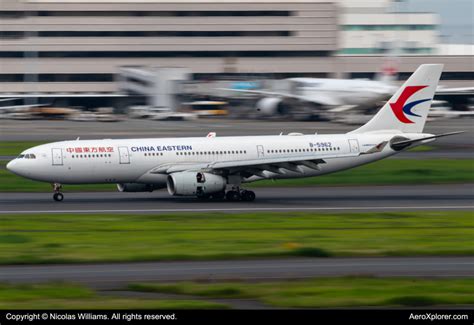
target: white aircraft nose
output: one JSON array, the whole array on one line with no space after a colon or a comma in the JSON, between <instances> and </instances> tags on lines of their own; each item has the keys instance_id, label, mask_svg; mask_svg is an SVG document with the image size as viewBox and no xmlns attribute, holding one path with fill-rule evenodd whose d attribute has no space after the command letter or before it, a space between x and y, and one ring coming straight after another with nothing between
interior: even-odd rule
<instances>
[{"instance_id":1,"label":"white aircraft nose","mask_svg":"<svg viewBox=\"0 0 474 325\"><path fill-rule=\"evenodd\" d=\"M19 167L18 165L18 161L16 160L11 160L6 166L7 170L9 170L11 172L21 176L21 172Z\"/></svg>"},{"instance_id":2,"label":"white aircraft nose","mask_svg":"<svg viewBox=\"0 0 474 325\"><path fill-rule=\"evenodd\" d=\"M16 163L16 162L17 161L13 160L9 162L8 163L6 166L7 170L14 172L14 167Z\"/></svg>"}]
</instances>

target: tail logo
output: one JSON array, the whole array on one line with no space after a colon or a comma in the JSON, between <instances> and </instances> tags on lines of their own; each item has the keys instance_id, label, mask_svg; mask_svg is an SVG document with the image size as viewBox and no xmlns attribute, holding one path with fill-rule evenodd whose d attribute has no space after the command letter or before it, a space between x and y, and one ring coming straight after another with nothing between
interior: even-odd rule
<instances>
[{"instance_id":1,"label":"tail logo","mask_svg":"<svg viewBox=\"0 0 474 325\"><path fill-rule=\"evenodd\" d=\"M392 110L399 121L406 124L410 124L415 123L409 119L406 115L412 116L419 117L421 116L412 112L413 107L417 105L430 100L430 98L426 99L417 100L409 103L405 103L411 96L420 90L425 88L429 86L407 86L400 95L398 99L395 103L390 103Z\"/></svg>"}]
</instances>

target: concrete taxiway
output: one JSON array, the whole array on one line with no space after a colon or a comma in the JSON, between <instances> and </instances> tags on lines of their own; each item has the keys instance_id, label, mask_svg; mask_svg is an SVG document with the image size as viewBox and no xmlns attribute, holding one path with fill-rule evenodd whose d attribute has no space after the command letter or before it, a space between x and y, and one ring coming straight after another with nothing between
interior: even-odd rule
<instances>
[{"instance_id":1,"label":"concrete taxiway","mask_svg":"<svg viewBox=\"0 0 474 325\"><path fill-rule=\"evenodd\" d=\"M33 120L29 121L13 120L3 123L0 135L0 142L7 141L54 141L73 140L79 137L83 139L118 138L174 137L204 137L210 132L216 132L218 136L268 135L287 134L291 132L300 132L306 134L317 134L345 133L355 129L360 125L347 125L329 122L314 121L310 122L274 120L241 120L226 118L214 119L201 119L194 121L159 121L128 119L117 123L83 122L82 123L58 120ZM474 144L473 140L474 130L472 126L472 119L447 119L449 120L427 121L424 132L438 134L456 131L468 131L464 134L440 139L434 142L438 145L447 145L451 147L472 148Z\"/></svg>"},{"instance_id":2,"label":"concrete taxiway","mask_svg":"<svg viewBox=\"0 0 474 325\"><path fill-rule=\"evenodd\" d=\"M65 186L65 199L61 202L55 202L52 198L52 193L0 193L0 214L19 213L127 213L214 212L296 211L335 212L390 211L443 210L472 210L474 206L474 184L444 184L442 185L424 185L323 187L255 188L257 199L253 202L202 201L195 198L181 197L170 197L166 190L162 190L150 193L90 192L68 193Z\"/></svg>"},{"instance_id":3,"label":"concrete taxiway","mask_svg":"<svg viewBox=\"0 0 474 325\"><path fill-rule=\"evenodd\" d=\"M400 277L474 277L474 257L390 257L388 258L302 258L247 260L156 262L100 264L64 265L14 266L0 266L0 278L1 282L22 283L33 283L53 281L69 281L83 283L103 288L119 286L130 282L157 281L226 280L230 279L253 280L269 280L354 275Z\"/></svg>"}]
</instances>

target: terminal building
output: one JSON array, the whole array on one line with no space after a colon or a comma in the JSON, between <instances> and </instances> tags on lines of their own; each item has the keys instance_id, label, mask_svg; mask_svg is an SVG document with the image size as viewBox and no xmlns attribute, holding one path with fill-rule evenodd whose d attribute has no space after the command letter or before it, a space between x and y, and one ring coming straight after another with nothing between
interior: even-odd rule
<instances>
[{"instance_id":1,"label":"terminal building","mask_svg":"<svg viewBox=\"0 0 474 325\"><path fill-rule=\"evenodd\" d=\"M349 55L380 55L395 50L400 55L411 55L416 54L425 55L438 54L438 32L439 18L437 14L429 13L422 13L400 12L396 9L404 4L388 0L339 0L340 10L339 26L340 30L340 46L339 53Z\"/></svg>"},{"instance_id":2,"label":"terminal building","mask_svg":"<svg viewBox=\"0 0 474 325\"><path fill-rule=\"evenodd\" d=\"M420 63L445 63L445 70L442 83L447 86L463 86L474 81L474 69L471 55L438 55L437 15L429 13L398 13L389 11L393 4L391 0L263 0L256 2L248 0L191 1L171 0L2 0L0 7L0 96L29 93L40 94L96 94L111 95L120 93L120 73L124 67L181 67L191 72L195 80L207 80L260 75L273 78L301 76L311 77L372 77L382 66L388 49L397 43L400 47L400 78L406 78Z\"/></svg>"}]
</instances>

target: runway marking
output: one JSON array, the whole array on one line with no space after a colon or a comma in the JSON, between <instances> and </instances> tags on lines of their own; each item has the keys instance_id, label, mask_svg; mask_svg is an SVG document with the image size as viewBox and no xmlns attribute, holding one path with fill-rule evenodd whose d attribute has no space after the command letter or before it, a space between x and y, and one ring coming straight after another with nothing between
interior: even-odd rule
<instances>
[{"instance_id":1,"label":"runway marking","mask_svg":"<svg viewBox=\"0 0 474 325\"><path fill-rule=\"evenodd\" d=\"M116 213L139 212L216 212L263 211L322 211L345 210L379 210L383 209L390 210L425 209L433 210L444 209L474 209L474 206L395 206L397 207L391 206L386 207L382 206L372 206L362 207L358 206L358 207L295 207L288 208L278 207L272 208L273 207L260 208L224 208L182 209L101 209L79 210L4 210L0 211L0 214L7 214L26 213L30 214L51 213Z\"/></svg>"}]
</instances>

